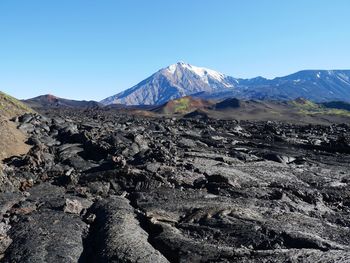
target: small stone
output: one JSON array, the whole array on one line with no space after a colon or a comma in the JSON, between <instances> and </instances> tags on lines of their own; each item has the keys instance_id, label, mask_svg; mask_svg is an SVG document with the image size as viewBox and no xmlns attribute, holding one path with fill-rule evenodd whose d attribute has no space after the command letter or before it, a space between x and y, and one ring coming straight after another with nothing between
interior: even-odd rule
<instances>
[{"instance_id":1,"label":"small stone","mask_svg":"<svg viewBox=\"0 0 350 263\"><path fill-rule=\"evenodd\" d=\"M0 236L6 236L6 234L11 227L11 226L2 222L0 224Z\"/></svg>"},{"instance_id":2,"label":"small stone","mask_svg":"<svg viewBox=\"0 0 350 263\"><path fill-rule=\"evenodd\" d=\"M94 214L90 214L90 215L86 217L86 222L90 224L91 224L95 221L96 217L96 215Z\"/></svg>"},{"instance_id":3,"label":"small stone","mask_svg":"<svg viewBox=\"0 0 350 263\"><path fill-rule=\"evenodd\" d=\"M0 237L0 260L3 256L3 253L5 253L6 249L9 247L12 242L12 239L8 236L3 236L5 237Z\"/></svg>"},{"instance_id":4,"label":"small stone","mask_svg":"<svg viewBox=\"0 0 350 263\"><path fill-rule=\"evenodd\" d=\"M128 164L127 163L124 157L122 156L113 156L112 159L113 162L117 165L123 168L124 167Z\"/></svg>"},{"instance_id":5,"label":"small stone","mask_svg":"<svg viewBox=\"0 0 350 263\"><path fill-rule=\"evenodd\" d=\"M73 199L74 200L70 199L67 198L65 202L64 211L65 213L76 214L80 214L83 209L83 207L80 201Z\"/></svg>"},{"instance_id":6,"label":"small stone","mask_svg":"<svg viewBox=\"0 0 350 263\"><path fill-rule=\"evenodd\" d=\"M20 189L21 191L25 191L30 188L33 187L34 183L33 180L29 179L29 180L24 181L20 183Z\"/></svg>"}]
</instances>

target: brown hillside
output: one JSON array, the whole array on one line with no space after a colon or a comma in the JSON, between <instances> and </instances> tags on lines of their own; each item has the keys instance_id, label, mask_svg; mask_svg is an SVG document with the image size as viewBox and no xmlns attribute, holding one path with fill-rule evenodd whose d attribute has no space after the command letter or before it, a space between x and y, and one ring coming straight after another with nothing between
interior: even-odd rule
<instances>
[{"instance_id":1,"label":"brown hillside","mask_svg":"<svg viewBox=\"0 0 350 263\"><path fill-rule=\"evenodd\" d=\"M26 136L21 131L17 129L15 123L11 122L10 119L17 116L21 115L27 112L31 112L32 110L17 100L12 97L0 92L0 166L3 159L7 158L11 156L19 155L27 153L29 149L29 145L25 144Z\"/></svg>"}]
</instances>

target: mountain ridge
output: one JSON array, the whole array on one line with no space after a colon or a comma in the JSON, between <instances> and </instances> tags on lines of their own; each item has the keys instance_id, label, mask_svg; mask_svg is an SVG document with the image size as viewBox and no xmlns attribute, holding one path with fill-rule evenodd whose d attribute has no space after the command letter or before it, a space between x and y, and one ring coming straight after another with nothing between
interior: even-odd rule
<instances>
[{"instance_id":1,"label":"mountain ridge","mask_svg":"<svg viewBox=\"0 0 350 263\"><path fill-rule=\"evenodd\" d=\"M190 96L206 99L222 99L233 97L244 99L263 99L290 100L302 97L318 102L322 102L340 100L350 101L350 70L302 70L286 76L269 79L262 77L258 77L247 79L232 77L214 70L195 66L183 62L179 62L160 70L131 88L109 97L100 102L105 105L118 103L129 105L160 105L170 100L176 99L181 97Z\"/></svg>"},{"instance_id":2,"label":"mountain ridge","mask_svg":"<svg viewBox=\"0 0 350 263\"><path fill-rule=\"evenodd\" d=\"M79 100L72 100L58 97L54 95L50 94L44 94L46 95L41 95L36 97L24 100L22 100L22 102L30 107L35 109L46 108L60 108L64 107L81 108L89 108L98 107L102 105L98 102L90 100L91 101Z\"/></svg>"}]
</instances>

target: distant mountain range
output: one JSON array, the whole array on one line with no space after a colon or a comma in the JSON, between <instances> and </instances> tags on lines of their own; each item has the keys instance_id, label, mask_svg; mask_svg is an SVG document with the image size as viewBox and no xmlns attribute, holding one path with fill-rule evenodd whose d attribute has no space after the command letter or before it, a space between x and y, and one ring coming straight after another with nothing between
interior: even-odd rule
<instances>
[{"instance_id":1,"label":"distant mountain range","mask_svg":"<svg viewBox=\"0 0 350 263\"><path fill-rule=\"evenodd\" d=\"M317 102L336 101L345 101L350 102L350 70L308 70L302 71L283 77L272 79L268 79L261 77L249 79L241 79L228 76L213 70L194 66L183 62L179 62L166 68L162 69L133 87L115 95L104 99L101 103L105 105L115 104L136 105L160 105L168 101L186 96L216 100L234 97L239 99L278 100L292 100L301 97Z\"/></svg>"}]
</instances>

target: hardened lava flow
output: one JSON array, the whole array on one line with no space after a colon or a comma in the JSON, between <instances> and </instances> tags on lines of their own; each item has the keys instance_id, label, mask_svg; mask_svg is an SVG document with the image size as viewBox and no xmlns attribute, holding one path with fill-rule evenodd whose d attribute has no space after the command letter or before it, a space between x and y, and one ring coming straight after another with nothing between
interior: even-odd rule
<instances>
[{"instance_id":1,"label":"hardened lava flow","mask_svg":"<svg viewBox=\"0 0 350 263\"><path fill-rule=\"evenodd\" d=\"M350 127L346 125L303 125L269 122L176 118L157 118L132 116L105 109L87 110L48 110L44 115L30 113L14 119L13 123L26 134L31 148L27 154L6 159L0 178L0 252L1 262L220 262L350 262Z\"/></svg>"}]
</instances>

